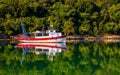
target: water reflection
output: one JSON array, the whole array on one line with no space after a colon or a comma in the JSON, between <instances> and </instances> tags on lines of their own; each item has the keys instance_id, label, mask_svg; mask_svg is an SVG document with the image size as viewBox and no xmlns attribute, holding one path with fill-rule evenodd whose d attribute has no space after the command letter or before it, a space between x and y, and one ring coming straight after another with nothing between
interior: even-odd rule
<instances>
[{"instance_id":1,"label":"water reflection","mask_svg":"<svg viewBox=\"0 0 120 75\"><path fill-rule=\"evenodd\" d=\"M46 54L48 56L48 60L49 59L52 61L55 55L62 52L62 51L66 51L66 44L64 43L19 43L14 47L17 48L22 48L22 54L21 65L23 63L25 56L27 53L32 53L38 55L42 54Z\"/></svg>"},{"instance_id":2,"label":"water reflection","mask_svg":"<svg viewBox=\"0 0 120 75\"><path fill-rule=\"evenodd\" d=\"M55 75L59 73L59 75L119 75L120 73L120 63L119 65L120 59L120 43L112 43L94 42L81 42L77 43L69 43L63 44L65 43L55 44L49 44L45 43L41 44L40 43L34 44L19 43L16 45L17 44L8 43L3 46L4 45L0 45L0 75L40 75L38 74L45 75ZM49 51L54 51L52 53L45 49L49 49L49 48L53 49L57 48L62 50L51 50ZM52 54L54 58L52 62L50 60L49 62L49 57L51 57L52 56L47 54ZM65 49L67 45L67 52L63 52ZM20 60L21 62L24 65L20 65ZM43 49L37 49L41 47ZM21 56L23 53L23 59ZM16 47L18 48L14 48L14 46ZM10 73L12 74L8 74L8 72ZM59 53L61 54L58 54Z\"/></svg>"},{"instance_id":3,"label":"water reflection","mask_svg":"<svg viewBox=\"0 0 120 75\"><path fill-rule=\"evenodd\" d=\"M2 46L6 45L9 41L0 40L0 45Z\"/></svg>"}]
</instances>

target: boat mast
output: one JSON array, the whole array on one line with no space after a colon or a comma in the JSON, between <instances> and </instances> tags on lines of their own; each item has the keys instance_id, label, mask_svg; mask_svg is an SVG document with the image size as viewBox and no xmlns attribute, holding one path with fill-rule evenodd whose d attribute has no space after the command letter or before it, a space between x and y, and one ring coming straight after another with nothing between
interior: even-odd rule
<instances>
[{"instance_id":1,"label":"boat mast","mask_svg":"<svg viewBox=\"0 0 120 75\"><path fill-rule=\"evenodd\" d=\"M26 38L28 36L28 32L27 34L26 30L24 26L24 24L21 19L20 22L22 29L23 34Z\"/></svg>"}]
</instances>

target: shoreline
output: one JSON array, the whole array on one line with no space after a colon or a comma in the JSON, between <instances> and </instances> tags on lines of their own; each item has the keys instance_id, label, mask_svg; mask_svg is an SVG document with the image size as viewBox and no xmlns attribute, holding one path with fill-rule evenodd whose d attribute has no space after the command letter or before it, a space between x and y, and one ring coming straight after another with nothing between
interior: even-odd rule
<instances>
[{"instance_id":1,"label":"shoreline","mask_svg":"<svg viewBox=\"0 0 120 75\"><path fill-rule=\"evenodd\" d=\"M92 40L90 39L94 40L98 40L111 39L118 40L119 39L120 41L120 36L118 35L107 35L103 36L95 36L97 37L91 36L67 36L68 41L69 40L74 40L72 39L77 40Z\"/></svg>"},{"instance_id":2,"label":"shoreline","mask_svg":"<svg viewBox=\"0 0 120 75\"><path fill-rule=\"evenodd\" d=\"M83 41L81 40L85 41L89 41L87 42L94 41L101 41L106 43L111 42L120 42L120 36L118 35L105 35L103 36L96 36L98 37L90 36L69 36L67 37L67 41L71 41L75 40L76 42L76 40Z\"/></svg>"},{"instance_id":3,"label":"shoreline","mask_svg":"<svg viewBox=\"0 0 120 75\"><path fill-rule=\"evenodd\" d=\"M110 42L120 42L120 36L118 35L112 35L98 36L97 37L91 36L87 36L75 35L76 36L70 35L72 36L67 36L67 38L66 42L74 42L85 41L89 41L87 42L92 41L97 41ZM4 40L11 41L15 41L13 36L10 36L10 38L0 38L0 41L6 41Z\"/></svg>"}]
</instances>

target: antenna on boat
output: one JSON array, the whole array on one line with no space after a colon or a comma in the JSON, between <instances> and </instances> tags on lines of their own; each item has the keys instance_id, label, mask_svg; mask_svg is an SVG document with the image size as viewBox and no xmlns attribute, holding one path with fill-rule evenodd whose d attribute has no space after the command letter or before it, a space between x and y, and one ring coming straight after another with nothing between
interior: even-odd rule
<instances>
[{"instance_id":1,"label":"antenna on boat","mask_svg":"<svg viewBox=\"0 0 120 75\"><path fill-rule=\"evenodd\" d=\"M22 20L20 20L21 27L22 27L23 34L26 38L28 36L28 32L27 34L26 30L24 26L24 22L23 24Z\"/></svg>"}]
</instances>

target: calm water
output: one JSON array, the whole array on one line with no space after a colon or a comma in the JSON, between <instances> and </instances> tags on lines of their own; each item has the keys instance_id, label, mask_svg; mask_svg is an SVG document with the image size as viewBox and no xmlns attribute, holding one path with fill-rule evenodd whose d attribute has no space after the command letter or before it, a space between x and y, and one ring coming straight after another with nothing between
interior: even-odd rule
<instances>
[{"instance_id":1,"label":"calm water","mask_svg":"<svg viewBox=\"0 0 120 75\"><path fill-rule=\"evenodd\" d=\"M36 44L32 45L11 43L7 42L3 41L5 42L0 42L0 75L120 75L120 43L115 43L89 42L70 43L63 44L65 43L59 44Z\"/></svg>"}]
</instances>

